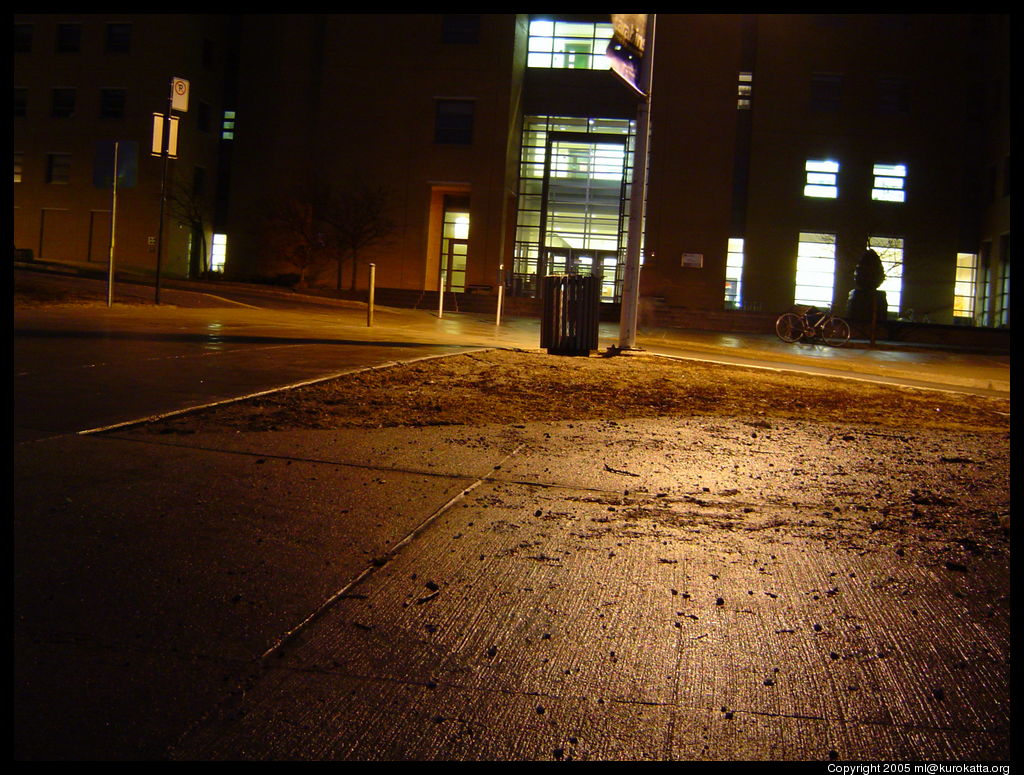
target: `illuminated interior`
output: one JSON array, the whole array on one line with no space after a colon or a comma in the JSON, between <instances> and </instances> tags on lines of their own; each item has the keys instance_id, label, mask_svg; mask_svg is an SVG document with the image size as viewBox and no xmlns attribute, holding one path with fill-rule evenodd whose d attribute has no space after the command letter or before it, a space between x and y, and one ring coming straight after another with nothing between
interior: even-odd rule
<instances>
[{"instance_id":1,"label":"illuminated interior","mask_svg":"<svg viewBox=\"0 0 1024 775\"><path fill-rule=\"evenodd\" d=\"M530 22L527 66L534 68L575 69L607 69L611 67L604 52L613 34L612 25L608 23L575 22L535 19Z\"/></svg>"},{"instance_id":2,"label":"illuminated interior","mask_svg":"<svg viewBox=\"0 0 1024 775\"><path fill-rule=\"evenodd\" d=\"M973 319L975 312L975 300L977 289L978 255L974 253L958 253L956 257L956 271L955 275L953 313L954 318L964 318Z\"/></svg>"},{"instance_id":3,"label":"illuminated interior","mask_svg":"<svg viewBox=\"0 0 1024 775\"><path fill-rule=\"evenodd\" d=\"M836 235L829 233L816 233L802 232L799 236L794 303L830 308L833 302L836 247Z\"/></svg>"},{"instance_id":4,"label":"illuminated interior","mask_svg":"<svg viewBox=\"0 0 1024 775\"><path fill-rule=\"evenodd\" d=\"M444 199L444 217L443 221L440 269L440 286L445 291L460 293L465 290L469 240L470 213L468 196L446 195Z\"/></svg>"},{"instance_id":5,"label":"illuminated interior","mask_svg":"<svg viewBox=\"0 0 1024 775\"><path fill-rule=\"evenodd\" d=\"M625 120L531 116L524 119L519 188L519 203L512 292L518 295L536 296L540 277L549 274L600 275L602 301L617 301L620 296L628 213L628 195L632 153L632 122Z\"/></svg>"},{"instance_id":6,"label":"illuminated interior","mask_svg":"<svg viewBox=\"0 0 1024 775\"><path fill-rule=\"evenodd\" d=\"M874 164L873 169L873 176L872 199L880 201L905 202L905 191L904 187L907 170L904 164Z\"/></svg>"},{"instance_id":7,"label":"illuminated interior","mask_svg":"<svg viewBox=\"0 0 1024 775\"><path fill-rule=\"evenodd\" d=\"M227 246L227 235L222 233L215 233L212 238L211 252L210 257L210 270L214 272L223 272L226 260Z\"/></svg>"},{"instance_id":8,"label":"illuminated interior","mask_svg":"<svg viewBox=\"0 0 1024 775\"><path fill-rule=\"evenodd\" d=\"M877 237L869 237L869 247L877 253L881 261L885 275L885 279L878 290L886 292L887 308L890 313L898 316L901 311L901 302L903 271L904 242L902 238L894 237Z\"/></svg>"},{"instance_id":9,"label":"illuminated interior","mask_svg":"<svg viewBox=\"0 0 1024 775\"><path fill-rule=\"evenodd\" d=\"M731 238L728 240L725 285L725 309L742 309L742 275L744 259L744 238Z\"/></svg>"},{"instance_id":10,"label":"illuminated interior","mask_svg":"<svg viewBox=\"0 0 1024 775\"><path fill-rule=\"evenodd\" d=\"M806 181L805 179L804 195L808 197L836 199L838 195L838 186L837 182L839 167L839 163L831 160L808 160L805 165Z\"/></svg>"}]
</instances>

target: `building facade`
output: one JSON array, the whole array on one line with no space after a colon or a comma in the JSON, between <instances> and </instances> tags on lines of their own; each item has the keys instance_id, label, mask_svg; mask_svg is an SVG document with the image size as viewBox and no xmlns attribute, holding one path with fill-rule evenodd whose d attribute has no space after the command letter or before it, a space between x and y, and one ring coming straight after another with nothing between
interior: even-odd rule
<instances>
[{"instance_id":1,"label":"building facade","mask_svg":"<svg viewBox=\"0 0 1024 775\"><path fill-rule=\"evenodd\" d=\"M220 115L225 78L228 25L225 18L212 16L61 14L57 15L15 15L13 154L13 245L37 258L108 265L113 211L113 144L118 143L118 183L115 265L155 271L160 243L163 269L170 276L184 276L206 259L220 167ZM165 166L162 159L152 155L154 113L168 114L171 78L187 78L191 85L187 112L179 112L177 157ZM163 223L161 217L161 198L165 202Z\"/></svg>"},{"instance_id":2,"label":"building facade","mask_svg":"<svg viewBox=\"0 0 1024 775\"><path fill-rule=\"evenodd\" d=\"M39 257L95 262L109 233L109 191L92 184L98 143L120 138L139 141L138 184L126 192L117 231L118 263L154 269L160 190L166 187L163 160L148 155L153 112L165 110L169 77L188 78L193 101L181 120L181 152L167 166L199 215L187 220L179 207L168 220L163 271L176 277L211 269L242 280L294 280L336 289L365 289L372 261L378 287L423 294L495 296L500 285L513 300L537 297L540 277L552 273L599 274L604 303L620 301L633 174L638 97L609 70L604 53L612 32L608 16L530 14L279 15L136 17L16 15L14 243ZM889 317L988 326L1009 326L1009 20L1004 15L768 15L658 14L655 31L647 199L640 291L649 306L664 311L774 313L800 302L845 309L856 262L867 247L882 257ZM389 229L353 255L334 238L339 217L331 199L365 191L386 212ZM128 30L129 49L110 52L108 40Z\"/></svg>"}]
</instances>

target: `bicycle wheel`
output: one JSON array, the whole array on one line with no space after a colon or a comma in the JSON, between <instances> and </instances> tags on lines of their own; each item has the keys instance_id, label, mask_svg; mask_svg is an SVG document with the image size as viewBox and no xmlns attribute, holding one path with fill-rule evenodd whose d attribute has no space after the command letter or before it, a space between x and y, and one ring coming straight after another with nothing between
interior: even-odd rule
<instances>
[{"instance_id":1,"label":"bicycle wheel","mask_svg":"<svg viewBox=\"0 0 1024 775\"><path fill-rule=\"evenodd\" d=\"M804 327L802 318L794 313L784 313L777 318L776 327L776 332L778 337L783 341L789 343L793 343L799 340L803 336Z\"/></svg>"},{"instance_id":2,"label":"bicycle wheel","mask_svg":"<svg viewBox=\"0 0 1024 775\"><path fill-rule=\"evenodd\" d=\"M831 346L841 346L848 342L852 333L849 325L844 319L833 317L824 324L821 330L821 335L824 342Z\"/></svg>"}]
</instances>

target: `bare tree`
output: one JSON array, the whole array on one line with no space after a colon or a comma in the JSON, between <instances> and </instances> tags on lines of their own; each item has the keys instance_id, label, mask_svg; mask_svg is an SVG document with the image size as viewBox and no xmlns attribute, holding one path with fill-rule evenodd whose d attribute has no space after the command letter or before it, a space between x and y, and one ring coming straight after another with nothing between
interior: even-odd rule
<instances>
[{"instance_id":1,"label":"bare tree","mask_svg":"<svg viewBox=\"0 0 1024 775\"><path fill-rule=\"evenodd\" d=\"M329 237L323 216L324 211L329 207L330 195L324 187L314 184L299 184L288 189L271 203L265 222L265 233L276 254L299 271L298 287L303 288L308 285L308 272L322 261L329 249Z\"/></svg>"},{"instance_id":2,"label":"bare tree","mask_svg":"<svg viewBox=\"0 0 1024 775\"><path fill-rule=\"evenodd\" d=\"M171 217L189 228L192 240L189 262L189 277L194 279L200 276L208 270L208 252L206 238L207 215L211 209L207 198L198 193L194 186L188 186L177 180L172 179L167 185L166 200Z\"/></svg>"},{"instance_id":3,"label":"bare tree","mask_svg":"<svg viewBox=\"0 0 1024 775\"><path fill-rule=\"evenodd\" d=\"M393 196L391 190L385 186L371 184L362 175L354 174L344 188L333 192L329 204L324 213L324 221L330 226L334 245L338 248L337 256L337 289L341 291L343 263L347 260L351 260L351 279L350 290L355 290L359 265L366 250L388 242L397 230L397 223L393 215Z\"/></svg>"}]
</instances>

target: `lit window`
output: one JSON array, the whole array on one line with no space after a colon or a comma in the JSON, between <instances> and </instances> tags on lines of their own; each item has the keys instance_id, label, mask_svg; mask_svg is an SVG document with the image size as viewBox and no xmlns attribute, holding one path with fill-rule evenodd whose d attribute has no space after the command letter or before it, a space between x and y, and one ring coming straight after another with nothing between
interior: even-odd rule
<instances>
[{"instance_id":1,"label":"lit window","mask_svg":"<svg viewBox=\"0 0 1024 775\"><path fill-rule=\"evenodd\" d=\"M874 236L869 238L869 247L878 254L885 275L885 279L878 289L886 293L888 311L896 315L900 315L901 302L904 243L903 238Z\"/></svg>"},{"instance_id":2,"label":"lit window","mask_svg":"<svg viewBox=\"0 0 1024 775\"><path fill-rule=\"evenodd\" d=\"M749 110L751 106L752 92L752 78L753 76L751 72L740 72L738 76L737 95L737 108L741 110Z\"/></svg>"},{"instance_id":3,"label":"lit window","mask_svg":"<svg viewBox=\"0 0 1024 775\"><path fill-rule=\"evenodd\" d=\"M836 235L831 233L800 233L799 237L796 278L794 300L796 304L804 304L823 307L832 306L835 269Z\"/></svg>"},{"instance_id":4,"label":"lit window","mask_svg":"<svg viewBox=\"0 0 1024 775\"><path fill-rule=\"evenodd\" d=\"M973 319L975 310L975 300L978 266L978 255L971 253L958 253L956 257L956 267L954 289L953 314L954 318L964 318Z\"/></svg>"},{"instance_id":5,"label":"lit window","mask_svg":"<svg viewBox=\"0 0 1024 775\"><path fill-rule=\"evenodd\" d=\"M874 180L873 178L872 199L880 201L905 202L905 190L906 166L901 164L874 164L873 169Z\"/></svg>"},{"instance_id":6,"label":"lit window","mask_svg":"<svg viewBox=\"0 0 1024 775\"><path fill-rule=\"evenodd\" d=\"M1010 326L1010 234L1004 234L999 236L999 252L1000 258L997 268L995 294L995 303L996 325L1006 327Z\"/></svg>"},{"instance_id":7,"label":"lit window","mask_svg":"<svg viewBox=\"0 0 1024 775\"><path fill-rule=\"evenodd\" d=\"M730 238L728 242L725 283L725 309L740 309L742 305L742 274L744 258L744 240L740 238Z\"/></svg>"},{"instance_id":8,"label":"lit window","mask_svg":"<svg viewBox=\"0 0 1024 775\"><path fill-rule=\"evenodd\" d=\"M214 233L212 239L210 261L210 270L216 272L223 272L226 260L227 242L227 235Z\"/></svg>"},{"instance_id":9,"label":"lit window","mask_svg":"<svg viewBox=\"0 0 1024 775\"><path fill-rule=\"evenodd\" d=\"M838 162L827 160L808 160L805 165L806 179L805 177L804 195L808 197L837 199L838 189L837 182L839 167Z\"/></svg>"},{"instance_id":10,"label":"lit window","mask_svg":"<svg viewBox=\"0 0 1024 775\"><path fill-rule=\"evenodd\" d=\"M530 22L527 66L535 68L574 69L590 69L597 70L608 69L610 65L605 54L607 46L613 35L612 23L567 22L537 19Z\"/></svg>"},{"instance_id":11,"label":"lit window","mask_svg":"<svg viewBox=\"0 0 1024 775\"><path fill-rule=\"evenodd\" d=\"M23 161L24 153L15 151L13 157L13 182L18 183L22 182L23 172Z\"/></svg>"},{"instance_id":12,"label":"lit window","mask_svg":"<svg viewBox=\"0 0 1024 775\"><path fill-rule=\"evenodd\" d=\"M229 111L225 110L223 115L222 126L222 139L227 140L231 140L234 138L235 120L235 111Z\"/></svg>"}]
</instances>

